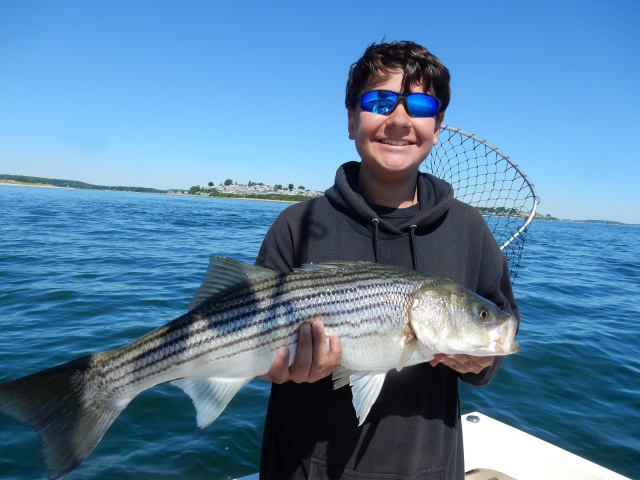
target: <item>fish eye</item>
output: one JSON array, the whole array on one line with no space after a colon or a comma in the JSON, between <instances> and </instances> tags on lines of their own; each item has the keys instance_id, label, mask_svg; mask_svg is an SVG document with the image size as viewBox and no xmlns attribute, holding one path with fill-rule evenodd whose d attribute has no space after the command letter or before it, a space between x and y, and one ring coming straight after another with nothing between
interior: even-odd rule
<instances>
[{"instance_id":1,"label":"fish eye","mask_svg":"<svg viewBox=\"0 0 640 480\"><path fill-rule=\"evenodd\" d=\"M489 313L487 309L481 309L479 313L480 318L485 319L489 316Z\"/></svg>"}]
</instances>

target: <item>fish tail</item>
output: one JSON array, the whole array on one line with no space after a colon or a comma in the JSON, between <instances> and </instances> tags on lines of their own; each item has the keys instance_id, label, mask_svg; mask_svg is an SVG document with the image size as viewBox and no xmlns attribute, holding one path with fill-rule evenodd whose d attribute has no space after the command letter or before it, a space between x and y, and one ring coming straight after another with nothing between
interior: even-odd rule
<instances>
[{"instance_id":1,"label":"fish tail","mask_svg":"<svg viewBox=\"0 0 640 480\"><path fill-rule=\"evenodd\" d=\"M0 385L0 412L9 416L33 428L41 439L49 480L56 479L71 471L86 459L102 438L106 431L129 402L129 398L117 399L117 392L106 392L100 387L106 384L100 380L100 372L93 367L96 354L86 357Z\"/></svg>"}]
</instances>

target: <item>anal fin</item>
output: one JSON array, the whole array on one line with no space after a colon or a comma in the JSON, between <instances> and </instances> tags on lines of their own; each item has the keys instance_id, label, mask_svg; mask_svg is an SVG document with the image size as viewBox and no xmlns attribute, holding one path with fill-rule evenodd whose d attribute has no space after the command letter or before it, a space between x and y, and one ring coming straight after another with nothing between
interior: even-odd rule
<instances>
[{"instance_id":1,"label":"anal fin","mask_svg":"<svg viewBox=\"0 0 640 480\"><path fill-rule=\"evenodd\" d=\"M222 412L231 400L252 378L231 379L227 378L187 377L170 382L179 387L190 396L196 409L197 417L197 424L200 428L204 428L210 425Z\"/></svg>"}]
</instances>

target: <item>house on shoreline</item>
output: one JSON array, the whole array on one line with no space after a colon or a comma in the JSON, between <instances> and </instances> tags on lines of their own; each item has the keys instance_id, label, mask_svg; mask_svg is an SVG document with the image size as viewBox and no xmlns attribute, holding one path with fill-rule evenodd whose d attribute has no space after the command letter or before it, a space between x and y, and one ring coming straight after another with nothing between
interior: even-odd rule
<instances>
[{"instance_id":1,"label":"house on shoreline","mask_svg":"<svg viewBox=\"0 0 640 480\"><path fill-rule=\"evenodd\" d=\"M312 197L321 196L324 192L313 190L308 190L297 188L289 190L289 188L276 188L272 186L260 184L247 185L245 184L232 184L230 185L220 185L216 187L203 187L193 194L200 195L208 195L211 191L215 190L220 194L239 195L243 196L258 195L286 195ZM188 194L189 192L183 192Z\"/></svg>"}]
</instances>

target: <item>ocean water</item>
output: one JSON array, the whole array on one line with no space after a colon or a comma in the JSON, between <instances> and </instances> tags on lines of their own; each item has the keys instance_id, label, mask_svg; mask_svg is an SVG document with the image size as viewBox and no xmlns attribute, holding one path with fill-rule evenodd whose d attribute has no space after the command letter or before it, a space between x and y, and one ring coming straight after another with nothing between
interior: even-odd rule
<instances>
[{"instance_id":1,"label":"ocean water","mask_svg":"<svg viewBox=\"0 0 640 480\"><path fill-rule=\"evenodd\" d=\"M82 356L122 345L184 313L195 290L204 278L210 255L217 254L252 263L268 226L287 204L279 203L99 191L0 186L0 383ZM530 230L514 288L523 318L518 340L522 351L506 359L493 384L483 388L461 387L462 411L480 411L629 477L640 477L640 227L537 221ZM141 393L123 412L88 459L65 479L230 479L257 471L268 385L255 379L235 397L220 418L205 430L197 429L192 401L178 388L163 384ZM0 479L42 479L46 476L39 439L31 429L0 415Z\"/></svg>"}]
</instances>

